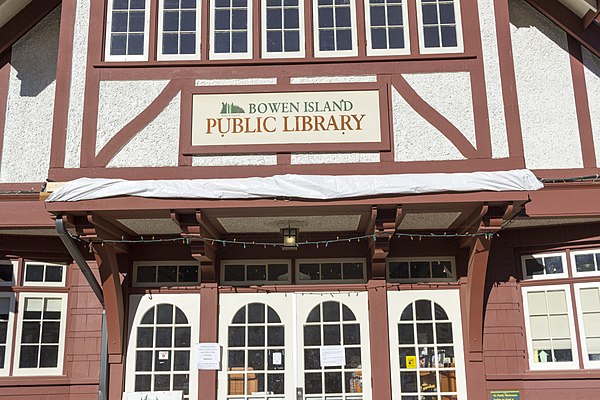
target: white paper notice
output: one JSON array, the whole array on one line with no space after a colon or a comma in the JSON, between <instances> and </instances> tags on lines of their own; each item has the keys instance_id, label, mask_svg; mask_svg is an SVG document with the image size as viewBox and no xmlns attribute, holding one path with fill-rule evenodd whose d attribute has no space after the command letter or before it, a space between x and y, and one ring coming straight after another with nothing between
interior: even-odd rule
<instances>
[{"instance_id":1,"label":"white paper notice","mask_svg":"<svg viewBox=\"0 0 600 400\"><path fill-rule=\"evenodd\" d=\"M320 349L320 362L322 367L337 366L345 366L346 362L345 355L345 351L343 346L322 346Z\"/></svg>"},{"instance_id":2,"label":"white paper notice","mask_svg":"<svg viewBox=\"0 0 600 400\"><path fill-rule=\"evenodd\" d=\"M197 368L201 370L220 370L221 358L221 346L217 343L200 343L196 345L196 358Z\"/></svg>"},{"instance_id":3,"label":"white paper notice","mask_svg":"<svg viewBox=\"0 0 600 400\"><path fill-rule=\"evenodd\" d=\"M274 352L272 355L272 361L273 365L281 365L282 363L282 353L280 352Z\"/></svg>"}]
</instances>

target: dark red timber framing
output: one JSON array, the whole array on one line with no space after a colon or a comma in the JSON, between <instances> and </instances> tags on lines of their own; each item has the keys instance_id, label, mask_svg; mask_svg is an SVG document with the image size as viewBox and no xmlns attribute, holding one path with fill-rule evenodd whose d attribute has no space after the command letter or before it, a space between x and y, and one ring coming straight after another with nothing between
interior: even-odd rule
<instances>
[{"instance_id":1,"label":"dark red timber framing","mask_svg":"<svg viewBox=\"0 0 600 400\"><path fill-rule=\"evenodd\" d=\"M570 61L576 109L580 138L582 154L583 166L587 168L594 168L597 166L594 141L592 127L585 76L581 46L572 36L568 35L568 47L570 55Z\"/></svg>"}]
</instances>

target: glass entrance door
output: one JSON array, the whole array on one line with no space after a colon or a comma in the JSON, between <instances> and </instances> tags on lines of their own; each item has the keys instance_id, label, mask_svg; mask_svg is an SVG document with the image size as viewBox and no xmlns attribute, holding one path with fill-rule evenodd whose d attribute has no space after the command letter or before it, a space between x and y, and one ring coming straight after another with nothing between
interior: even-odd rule
<instances>
[{"instance_id":1,"label":"glass entrance door","mask_svg":"<svg viewBox=\"0 0 600 400\"><path fill-rule=\"evenodd\" d=\"M219 400L225 400L371 400L367 300L366 293L297 293L273 294L223 294L220 299L220 342L224 347L223 367L219 375ZM338 365L322 366L323 349L337 353Z\"/></svg>"}]
</instances>

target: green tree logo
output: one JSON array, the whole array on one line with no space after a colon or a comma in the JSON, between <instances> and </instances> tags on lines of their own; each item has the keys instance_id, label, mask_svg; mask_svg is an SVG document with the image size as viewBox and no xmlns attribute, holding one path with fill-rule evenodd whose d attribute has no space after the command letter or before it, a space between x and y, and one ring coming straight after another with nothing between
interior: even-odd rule
<instances>
[{"instance_id":1,"label":"green tree logo","mask_svg":"<svg viewBox=\"0 0 600 400\"><path fill-rule=\"evenodd\" d=\"M241 107L237 105L236 106L233 102L229 103L224 102L223 101L222 106L220 113L223 114L238 114L245 113L245 110Z\"/></svg>"}]
</instances>

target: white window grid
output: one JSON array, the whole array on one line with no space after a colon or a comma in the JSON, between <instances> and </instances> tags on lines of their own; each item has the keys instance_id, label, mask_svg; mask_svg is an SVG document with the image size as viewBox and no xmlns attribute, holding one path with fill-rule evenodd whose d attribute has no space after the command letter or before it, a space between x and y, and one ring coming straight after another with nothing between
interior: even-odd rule
<instances>
[{"instance_id":1,"label":"white window grid","mask_svg":"<svg viewBox=\"0 0 600 400\"><path fill-rule=\"evenodd\" d=\"M200 266L198 262L165 261L155 262L147 262L136 262L133 266L133 279L132 286L137 287L150 287L173 286L190 286L198 285L201 279L200 274ZM139 271L140 267L155 267L154 276L154 282L139 282ZM193 281L188 281L182 280L180 272L183 267L191 267L193 266L197 267L197 280ZM159 281L159 275L160 267L175 267L175 280L163 281Z\"/></svg>"},{"instance_id":2,"label":"white window grid","mask_svg":"<svg viewBox=\"0 0 600 400\"><path fill-rule=\"evenodd\" d=\"M360 337L360 324L351 308L342 302L334 301L324 301L314 307L309 313L303 324L303 343L305 395L305 399L321 399L322 397L349 400L359 400L363 398L363 386L371 383L363 381L362 357L361 342L368 339ZM346 356L345 365L333 367L324 367L320 365L319 354L321 347L328 346L343 346ZM328 390L326 377L329 373L342 375L341 391L337 393L332 393ZM330 315L325 318L326 308L337 307L338 314L335 318ZM309 393L310 388L319 386L310 384L311 380L315 384L320 381L321 392ZM319 339L310 343L308 338Z\"/></svg>"},{"instance_id":3,"label":"white window grid","mask_svg":"<svg viewBox=\"0 0 600 400\"><path fill-rule=\"evenodd\" d=\"M201 0L159 0L159 7L158 17L157 60L187 60L200 58L201 38ZM178 54L169 54L163 53L163 41L165 35L170 35L177 36L178 50ZM184 54L180 53L181 49L181 40L183 35L189 36L193 34L195 38L194 49L194 53ZM178 30L164 31L165 13L178 13ZM182 30L182 13L190 13L195 12L195 26L193 30ZM178 3L177 7L167 8L164 5L169 2ZM186 7L187 3L196 5L194 8Z\"/></svg>"},{"instance_id":4,"label":"white window grid","mask_svg":"<svg viewBox=\"0 0 600 400\"><path fill-rule=\"evenodd\" d=\"M268 399L279 399L285 392L285 326L277 312L267 304L256 302L252 302L242 306L234 316L232 321L227 321L228 325L227 334L227 382L231 398L240 399L254 399L252 391L271 393ZM273 359L277 352L281 358L276 365Z\"/></svg>"},{"instance_id":5,"label":"white window grid","mask_svg":"<svg viewBox=\"0 0 600 400\"><path fill-rule=\"evenodd\" d=\"M387 277L389 281L398 282L451 282L457 280L456 273L456 266L454 257L396 257L387 259L386 265L387 267ZM411 263L420 263L425 262L429 263L429 276L424 278L414 277L412 275ZM407 263L409 278L397 278L391 276L391 270L390 265L393 263ZM435 265L443 265L442 263L451 265L450 266L449 270L444 264L442 272L446 274L446 277L433 277L433 269Z\"/></svg>"},{"instance_id":6,"label":"white window grid","mask_svg":"<svg viewBox=\"0 0 600 400\"><path fill-rule=\"evenodd\" d=\"M461 15L460 10L460 0L417 0L417 14L419 38L419 49L421 54L459 53L464 52L464 50ZM438 47L425 47L424 31L426 26L429 27L437 27L440 42ZM455 26L456 40L456 46L452 47L442 47L442 31L443 27L450 27ZM437 17L438 19L436 24L425 24L423 14L423 4L428 5L435 5L437 10ZM440 5L448 5L451 4L454 6L454 23L444 23L440 22Z\"/></svg>"},{"instance_id":7,"label":"white window grid","mask_svg":"<svg viewBox=\"0 0 600 400\"><path fill-rule=\"evenodd\" d=\"M557 252L555 253L543 253L521 256L522 271L524 280L540 280L549 279L568 278L568 270L566 254L565 252ZM527 269L527 260L534 260L543 265L542 274L528 274ZM553 266L553 261L559 258L562 265L562 272L553 272L553 270L559 266Z\"/></svg>"},{"instance_id":8,"label":"white window grid","mask_svg":"<svg viewBox=\"0 0 600 400\"><path fill-rule=\"evenodd\" d=\"M356 7L355 0L313 0L314 44L314 53L315 57L337 57L358 56L357 41L356 12ZM333 31L333 36L335 49L327 50L320 50L320 37L321 31ZM345 8L350 7L350 26L337 26L336 10L339 8ZM351 48L346 50L338 50L338 31L350 31L351 37ZM332 9L333 17L333 27L321 27L319 12L320 8L327 9Z\"/></svg>"},{"instance_id":9,"label":"white window grid","mask_svg":"<svg viewBox=\"0 0 600 400\"><path fill-rule=\"evenodd\" d=\"M248 0L211 0L210 13L210 39L209 58L217 60L224 59L252 59L252 38L253 34L252 15L252 3ZM219 10L228 10L229 14L229 29L217 30L216 25L217 4ZM216 52L216 35L219 33L229 33L229 52ZM233 52L233 44L234 40L233 33L246 33L246 52ZM243 9L246 13L246 24L245 28L233 28L233 16L235 11L242 11ZM228 7L225 3L229 4Z\"/></svg>"},{"instance_id":10,"label":"white window grid","mask_svg":"<svg viewBox=\"0 0 600 400\"><path fill-rule=\"evenodd\" d=\"M0 361L0 376L7 376L9 375L12 350L15 309L15 294L5 292L0 294L0 338L4 339L0 341L0 360L4 360L2 364Z\"/></svg>"},{"instance_id":11,"label":"white window grid","mask_svg":"<svg viewBox=\"0 0 600 400\"><path fill-rule=\"evenodd\" d=\"M380 1L368 0L364 0L365 10L365 18L367 45L367 55L403 55L410 54L409 29L408 12L406 0L384 0ZM374 48L374 39L372 33L372 29L376 29L385 32L386 40L386 48ZM401 30L402 32L403 47L390 48L390 38ZM372 13L375 9L383 11L385 22L379 25L373 25ZM399 10L401 10L402 16L402 20L401 24L390 24L390 14Z\"/></svg>"},{"instance_id":12,"label":"white window grid","mask_svg":"<svg viewBox=\"0 0 600 400\"><path fill-rule=\"evenodd\" d=\"M596 350L591 358L589 352L597 349L600 344L600 283L597 282L593 283L578 283L574 285L576 304L576 308L580 335L579 340L581 347L583 358L583 362L584 368L595 369L600 368L600 351ZM594 302L592 309L584 309L584 305L582 299L582 292L587 292L591 298L587 299ZM588 341L594 344L590 347Z\"/></svg>"},{"instance_id":13,"label":"white window grid","mask_svg":"<svg viewBox=\"0 0 600 400\"><path fill-rule=\"evenodd\" d=\"M298 259L295 263L296 283L301 284L339 283L362 283L366 282L367 278L366 264L365 259L357 258L334 258L330 259ZM340 279L322 279L323 264L340 264L341 271L340 271ZM344 276L344 264L361 264L362 268L362 278L348 278ZM319 279L308 279L302 271L301 273L301 266L308 264L318 264L319 268Z\"/></svg>"},{"instance_id":14,"label":"white window grid","mask_svg":"<svg viewBox=\"0 0 600 400\"><path fill-rule=\"evenodd\" d=\"M66 325L67 297L67 293L22 293L19 297L19 305L15 345L14 358L13 375L18 376L26 376L63 375L64 350ZM60 324L58 334L58 343L51 343L51 345L58 344L57 355L57 363L56 367L20 368L20 363L21 349L22 345L36 345L36 343L22 343L22 339L24 316L25 308L29 299L37 299L42 301L44 311L49 300L57 300L61 301L60 319L58 320ZM41 355L43 343L43 334L42 336L43 323L45 319L42 310L42 318L38 320L41 325L40 330L38 346L39 346L38 355L38 362Z\"/></svg>"},{"instance_id":15,"label":"white window grid","mask_svg":"<svg viewBox=\"0 0 600 400\"><path fill-rule=\"evenodd\" d=\"M63 264L59 264L36 262L25 262L23 272L23 286L32 286L55 287L65 287L67 266ZM43 267L43 272L42 281L30 281L27 279L28 271L32 267ZM55 268L60 267L62 271L61 281L48 281L48 267Z\"/></svg>"},{"instance_id":16,"label":"white window grid","mask_svg":"<svg viewBox=\"0 0 600 400\"><path fill-rule=\"evenodd\" d=\"M600 249L592 249L576 251L571 251L570 254L572 273L573 277L600 276ZM578 261L582 264L584 264L589 271L578 271Z\"/></svg>"},{"instance_id":17,"label":"white window grid","mask_svg":"<svg viewBox=\"0 0 600 400\"><path fill-rule=\"evenodd\" d=\"M268 285L287 284L292 284L291 269L291 260L287 259L275 259L273 260L227 260L221 262L221 282L228 285L235 286L261 285L270 284ZM284 280L269 280L269 271L270 265L287 265L287 273ZM230 267L234 266L238 268L243 268L244 274L244 281L230 280L226 280L226 270L228 266ZM254 280L248 278L248 268L263 266L265 267L265 275L266 279L262 280Z\"/></svg>"},{"instance_id":18,"label":"white window grid","mask_svg":"<svg viewBox=\"0 0 600 400\"><path fill-rule=\"evenodd\" d=\"M529 363L530 370L545 370L578 369L579 365L578 347L575 338L575 331L573 315L573 306L571 300L571 291L569 285L547 285L545 286L528 286L522 288L523 301ZM572 360L559 362L553 360L553 354L547 355L549 361L545 362L541 362L541 354L536 361L536 354L534 349L533 340L550 342L551 352L554 353L556 342L564 342L569 341L571 350ZM531 312L528 297L530 293L543 293L546 303L544 312ZM531 317L546 318L548 322L547 326L548 334L543 337L538 337L534 338L533 328L531 322ZM563 293L566 305L566 310L559 310L553 305L549 304L548 293ZM569 335L552 334L552 330L563 329L568 328ZM558 323L566 317L568 322L568 327L565 327Z\"/></svg>"},{"instance_id":19,"label":"white window grid","mask_svg":"<svg viewBox=\"0 0 600 400\"><path fill-rule=\"evenodd\" d=\"M398 343L394 344L397 348L400 355L400 388L402 396L440 396L447 397L457 396L456 352L463 350L457 347L454 342L455 334L452 330L452 321L442 306L428 299L422 299L413 302L406 306L402 312L400 320L396 322L399 334ZM401 328L408 328L412 333L412 342L404 341L400 334ZM402 386L404 377L414 376L414 388L407 388ZM422 309L416 305L426 304L429 308L430 318L424 318L419 313ZM451 341L442 341L438 334L444 329L448 329ZM429 327L431 327L431 341L423 340ZM408 357L413 357L414 367L408 364ZM402 366L402 354L405 358L405 365ZM411 313L404 319L406 313Z\"/></svg>"},{"instance_id":20,"label":"white window grid","mask_svg":"<svg viewBox=\"0 0 600 400\"><path fill-rule=\"evenodd\" d=\"M105 40L105 61L148 61L149 43L150 7L150 0L109 0L107 11L107 24ZM126 50L124 55L115 55L111 54L112 36L113 33L124 34L126 38ZM142 34L143 38L143 53L138 55L128 54L129 41L129 37L132 33L136 35ZM144 26L142 32L135 31L135 32L130 31L130 13L139 13L144 12ZM113 12L120 13L128 13L126 31L113 32L114 18ZM142 2L145 4L143 10L136 8L131 8ZM117 3L127 4L127 8L114 8Z\"/></svg>"},{"instance_id":21,"label":"white window grid","mask_svg":"<svg viewBox=\"0 0 600 400\"><path fill-rule=\"evenodd\" d=\"M261 6L262 35L261 52L261 57L265 59L278 58L301 58L305 56L305 38L304 15L304 0L294 0L294 5L288 0L263 0ZM270 32L279 32L282 37L282 51L277 52L268 50L268 38ZM286 41L285 32L297 32L299 36L298 51L286 51L285 48ZM268 14L271 10L275 12L281 9L281 27L275 28L268 27ZM298 27L291 28L287 27L285 13L297 8L298 16Z\"/></svg>"},{"instance_id":22,"label":"white window grid","mask_svg":"<svg viewBox=\"0 0 600 400\"><path fill-rule=\"evenodd\" d=\"M4 270L4 272L11 271L9 272L13 275L12 276L11 280L0 280L0 286L11 286L15 285L17 277L18 267L18 261L0 261L0 268Z\"/></svg>"}]
</instances>

